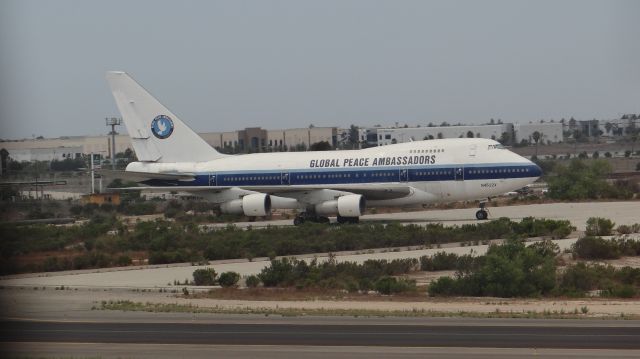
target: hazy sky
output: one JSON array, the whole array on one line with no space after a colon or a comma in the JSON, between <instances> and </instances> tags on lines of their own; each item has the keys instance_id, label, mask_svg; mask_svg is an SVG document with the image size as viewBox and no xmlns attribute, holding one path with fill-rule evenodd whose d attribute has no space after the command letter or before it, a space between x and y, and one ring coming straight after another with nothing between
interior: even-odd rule
<instances>
[{"instance_id":1,"label":"hazy sky","mask_svg":"<svg viewBox=\"0 0 640 359\"><path fill-rule=\"evenodd\" d=\"M106 70L125 70L196 131L223 131L258 125L269 129L294 127L325 126L419 124L447 122L482 123L493 118L515 123L574 116L579 119L614 118L623 113L640 113L640 1L201 1L52 1L0 0L0 139L107 133L103 117L119 115L103 75Z\"/></svg>"}]
</instances>

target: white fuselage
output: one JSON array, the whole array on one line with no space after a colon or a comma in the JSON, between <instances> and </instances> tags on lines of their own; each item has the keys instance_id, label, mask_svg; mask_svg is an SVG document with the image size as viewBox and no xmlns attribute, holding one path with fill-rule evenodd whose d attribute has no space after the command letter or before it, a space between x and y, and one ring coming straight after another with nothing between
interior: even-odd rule
<instances>
[{"instance_id":1,"label":"white fuselage","mask_svg":"<svg viewBox=\"0 0 640 359\"><path fill-rule=\"evenodd\" d=\"M540 168L530 161L504 148L496 141L485 139L466 139L462 138L412 142L360 150L312 152L259 153L225 157L206 162L158 163L135 162L126 167L128 171L159 173L193 173L194 181L147 181L150 186L178 186L182 189L191 187L198 190L209 188L219 190L240 188L246 190L276 194L286 193L295 198L302 198L300 193L323 189L349 191L349 188L384 190L385 186L393 187L404 186L411 188L409 192L398 198L367 200L368 207L385 206L396 206L482 199L499 195L526 186L541 176Z\"/></svg>"}]
</instances>

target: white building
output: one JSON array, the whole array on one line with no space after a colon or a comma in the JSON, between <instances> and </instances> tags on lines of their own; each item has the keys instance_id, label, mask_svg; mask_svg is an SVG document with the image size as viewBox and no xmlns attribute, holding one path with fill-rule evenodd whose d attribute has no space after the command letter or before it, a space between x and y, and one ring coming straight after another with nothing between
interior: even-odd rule
<instances>
[{"instance_id":1,"label":"white building","mask_svg":"<svg viewBox=\"0 0 640 359\"><path fill-rule=\"evenodd\" d=\"M563 123L555 123L547 122L545 123L515 124L514 125L515 140L519 143L523 140L525 140L531 143L535 142L533 139L533 133L537 131L541 136L539 142L542 143L558 143L563 141Z\"/></svg>"},{"instance_id":2,"label":"white building","mask_svg":"<svg viewBox=\"0 0 640 359\"><path fill-rule=\"evenodd\" d=\"M428 139L451 138L472 137L493 139L497 140L501 138L503 133L512 131L512 124L497 124L495 125L454 126L422 127L400 128L373 128L368 130L375 131L377 138L377 143L379 146Z\"/></svg>"},{"instance_id":3,"label":"white building","mask_svg":"<svg viewBox=\"0 0 640 359\"><path fill-rule=\"evenodd\" d=\"M79 153L86 154L94 153L99 154L106 158L109 157L111 142L111 136L103 135L105 136L73 136L56 138L40 139L27 139L6 141L0 142L0 148L5 148L10 154L14 153L21 158L31 157L28 154L30 150L37 150L33 156L46 156L44 153L49 151L52 155L60 152L59 148L80 148ZM128 135L116 135L116 152L123 152L128 148L132 148L131 141ZM41 154L35 154L36 152Z\"/></svg>"},{"instance_id":4,"label":"white building","mask_svg":"<svg viewBox=\"0 0 640 359\"><path fill-rule=\"evenodd\" d=\"M62 147L46 148L31 148L9 149L7 150L11 159L18 162L45 161L51 161L56 160L61 161L67 159L74 159L82 156L82 146Z\"/></svg>"}]
</instances>

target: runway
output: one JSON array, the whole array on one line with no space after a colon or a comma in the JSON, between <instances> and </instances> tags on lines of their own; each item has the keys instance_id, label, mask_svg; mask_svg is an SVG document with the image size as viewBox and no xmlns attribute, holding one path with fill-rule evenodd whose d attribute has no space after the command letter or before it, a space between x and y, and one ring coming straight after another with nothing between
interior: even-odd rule
<instances>
[{"instance_id":1,"label":"runway","mask_svg":"<svg viewBox=\"0 0 640 359\"><path fill-rule=\"evenodd\" d=\"M494 325L475 326L457 325L382 325L360 324L348 325L287 324L183 323L139 323L121 322L117 323L44 321L5 321L0 324L0 342L112 343L142 344L245 345L316 346L372 346L395 347L460 347L515 348L596 349L640 349L640 327L580 326L536 326Z\"/></svg>"}]
</instances>

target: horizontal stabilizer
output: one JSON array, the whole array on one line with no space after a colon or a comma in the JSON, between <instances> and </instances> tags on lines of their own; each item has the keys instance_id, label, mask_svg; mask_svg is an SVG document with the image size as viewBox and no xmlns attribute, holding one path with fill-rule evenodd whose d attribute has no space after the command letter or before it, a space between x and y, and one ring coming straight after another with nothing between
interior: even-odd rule
<instances>
[{"instance_id":1,"label":"horizontal stabilizer","mask_svg":"<svg viewBox=\"0 0 640 359\"><path fill-rule=\"evenodd\" d=\"M162 180L170 180L191 181L195 180L195 175L187 173L169 173L171 172L163 173L137 172L133 171L122 171L102 169L100 170L95 170L98 174L113 178L117 178L125 180L138 182L155 179Z\"/></svg>"}]
</instances>

